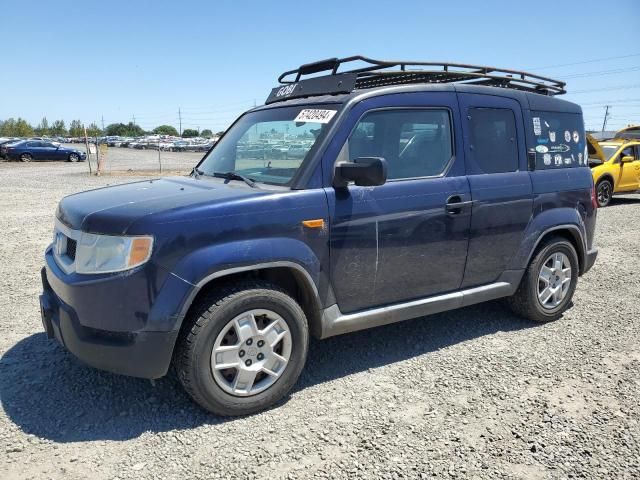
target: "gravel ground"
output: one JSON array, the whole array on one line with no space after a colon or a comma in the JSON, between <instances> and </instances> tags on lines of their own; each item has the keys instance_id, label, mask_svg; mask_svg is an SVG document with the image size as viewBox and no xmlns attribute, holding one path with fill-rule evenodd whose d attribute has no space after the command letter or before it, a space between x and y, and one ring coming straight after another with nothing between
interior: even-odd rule
<instances>
[{"instance_id":1,"label":"gravel ground","mask_svg":"<svg viewBox=\"0 0 640 480\"><path fill-rule=\"evenodd\" d=\"M230 420L207 415L188 399L173 376L152 382L109 374L85 367L42 333L37 301L42 253L51 237L55 205L64 194L131 179L125 176L88 177L84 164L0 164L0 400L0 478L108 479L143 478L433 478L640 478L640 272L640 194L621 197L599 212L597 238L601 253L595 266L579 283L573 306L559 322L537 326L517 318L497 302L312 343L306 368L293 394L277 408L254 416ZM175 154L189 169L195 159Z\"/></svg>"}]
</instances>

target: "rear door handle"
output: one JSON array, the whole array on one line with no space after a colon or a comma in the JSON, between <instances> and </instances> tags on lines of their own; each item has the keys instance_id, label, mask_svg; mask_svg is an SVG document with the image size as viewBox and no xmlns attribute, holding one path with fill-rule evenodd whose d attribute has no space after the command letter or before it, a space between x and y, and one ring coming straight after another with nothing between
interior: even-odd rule
<instances>
[{"instance_id":1,"label":"rear door handle","mask_svg":"<svg viewBox=\"0 0 640 480\"><path fill-rule=\"evenodd\" d=\"M456 215L461 213L465 209L470 207L474 204L473 200L466 201L462 201L461 196L457 195L453 195L448 198L446 203L445 208L448 214L452 215Z\"/></svg>"}]
</instances>

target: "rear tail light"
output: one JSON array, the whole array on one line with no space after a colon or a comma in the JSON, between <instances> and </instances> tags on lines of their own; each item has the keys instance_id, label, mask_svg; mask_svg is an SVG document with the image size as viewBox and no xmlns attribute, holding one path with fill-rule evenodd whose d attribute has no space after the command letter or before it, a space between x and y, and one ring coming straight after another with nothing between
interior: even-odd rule
<instances>
[{"instance_id":1,"label":"rear tail light","mask_svg":"<svg viewBox=\"0 0 640 480\"><path fill-rule=\"evenodd\" d=\"M596 196L596 193L595 184L592 184L591 194L591 198L592 206L596 209L598 208L598 204Z\"/></svg>"}]
</instances>

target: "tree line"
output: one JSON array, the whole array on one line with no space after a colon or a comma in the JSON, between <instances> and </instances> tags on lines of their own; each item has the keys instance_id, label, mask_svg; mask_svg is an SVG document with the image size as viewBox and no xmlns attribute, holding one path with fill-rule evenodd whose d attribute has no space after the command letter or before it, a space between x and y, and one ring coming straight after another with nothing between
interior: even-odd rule
<instances>
[{"instance_id":1,"label":"tree line","mask_svg":"<svg viewBox=\"0 0 640 480\"><path fill-rule=\"evenodd\" d=\"M64 136L77 137L85 137L85 126L80 120L74 120L66 127L64 120L56 120L50 123L45 116L36 127L19 117L0 121L0 137ZM161 125L150 131L146 131L138 125L132 122L126 123L114 123L106 126L104 131L93 122L86 127L88 137L105 136L138 137L150 134L180 136L178 131L172 125ZM182 138L201 137L210 138L215 135L209 128L199 131L195 129L185 129L182 133ZM221 136L222 131L215 134Z\"/></svg>"}]
</instances>

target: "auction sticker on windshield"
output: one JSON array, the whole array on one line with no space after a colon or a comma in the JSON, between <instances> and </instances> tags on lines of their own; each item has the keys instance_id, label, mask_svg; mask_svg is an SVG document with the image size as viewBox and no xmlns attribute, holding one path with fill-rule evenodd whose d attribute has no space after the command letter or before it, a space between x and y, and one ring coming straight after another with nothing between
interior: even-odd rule
<instances>
[{"instance_id":1,"label":"auction sticker on windshield","mask_svg":"<svg viewBox=\"0 0 640 480\"><path fill-rule=\"evenodd\" d=\"M294 121L297 122L305 122L322 123L324 124L329 122L337 112L336 110L312 109L303 109L297 116Z\"/></svg>"}]
</instances>

